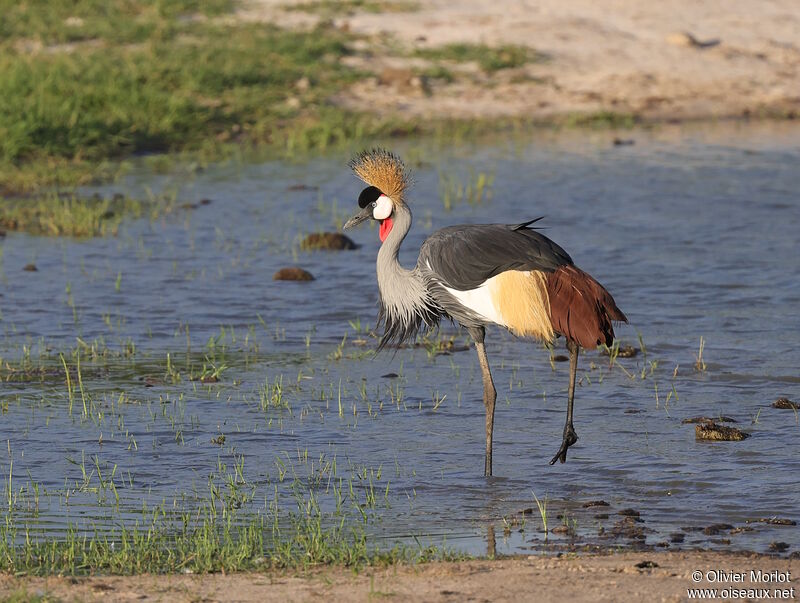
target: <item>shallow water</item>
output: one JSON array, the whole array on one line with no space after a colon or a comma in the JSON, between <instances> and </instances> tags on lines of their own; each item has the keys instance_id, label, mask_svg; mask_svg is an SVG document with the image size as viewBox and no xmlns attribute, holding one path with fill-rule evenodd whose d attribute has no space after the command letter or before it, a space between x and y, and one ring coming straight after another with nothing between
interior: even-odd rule
<instances>
[{"instance_id":1,"label":"shallow water","mask_svg":"<svg viewBox=\"0 0 800 603\"><path fill-rule=\"evenodd\" d=\"M378 498L369 532L384 546L418 539L483 554L493 525L498 553L545 549L538 510L519 523L519 512L547 497L550 528L566 520L574 534L550 535L551 550L562 544L641 545L642 539L608 537L624 507L639 510L646 545L664 543L674 531L687 533L683 545L766 551L773 540L800 549L798 528L747 522L772 517L799 520L798 413L769 406L779 395L800 400L800 266L797 230L800 223L800 128L791 124L737 125L623 132L635 145L614 147L611 133L576 132L447 149L405 145L396 149L413 160L415 181L410 200L416 219L400 259L411 266L421 242L434 230L451 223L520 222L545 214L544 230L611 291L631 322L616 331L623 343L646 346L646 353L613 365L596 351L582 354L576 400L577 443L564 466L546 464L558 448L564 418L568 363L550 363L544 348L490 329L487 346L498 390L493 479L483 478L483 413L479 368L473 350L432 357L424 347L369 356L378 296L374 273L378 229L365 227L351 235L363 247L342 253L300 252L299 240L307 231L333 230L355 210L360 184L347 172L344 155L299 164L222 165L191 175L162 176L138 170L121 183L88 191L141 193L177 187L180 199L213 201L157 220L128 222L117 237L87 240L41 238L11 233L1 242L0 355L15 365L24 357L52 372L1 384L0 438L5 441L0 474L12 477L13 520L39 534L58 535L70 524L91 531L134 520L142 502L189 506L211 476L221 481L241 459L254 511L277 495L291 501L292 477L321 492L333 473L318 468L336 458L338 475L349 475L365 497L371 479ZM491 199L442 209L440 172L467 183L470 170L494 174ZM731 416L753 437L741 442L699 443L684 417ZM85 395L73 391L73 409L57 353L82 346L78 339L107 353L81 361ZM114 512L96 489L95 456L103 474L115 470L119 500ZM296 263L317 276L312 283L272 282L275 270ZM260 404L264 379L282 384L282 407ZM722 522L754 530L709 536L694 530ZM218 384L188 380L211 365L223 368ZM36 483L49 494L36 503L14 491ZM442 330L463 345L467 335L446 324ZM706 371L694 368L702 336ZM604 499L611 507L583 509L583 502ZM167 377L167 355L180 380ZM74 382L77 374L74 358L66 354ZM38 272L22 272L33 261Z\"/></svg>"}]
</instances>

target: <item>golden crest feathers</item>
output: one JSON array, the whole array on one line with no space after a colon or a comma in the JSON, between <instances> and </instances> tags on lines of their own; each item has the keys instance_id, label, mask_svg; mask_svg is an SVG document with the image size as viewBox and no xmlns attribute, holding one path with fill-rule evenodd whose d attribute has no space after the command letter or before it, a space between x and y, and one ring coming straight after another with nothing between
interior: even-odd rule
<instances>
[{"instance_id":1,"label":"golden crest feathers","mask_svg":"<svg viewBox=\"0 0 800 603\"><path fill-rule=\"evenodd\" d=\"M349 165L357 177L367 184L375 187L396 202L402 202L405 192L411 184L411 178L403 162L399 157L384 149L376 148L362 152L350 161Z\"/></svg>"}]
</instances>

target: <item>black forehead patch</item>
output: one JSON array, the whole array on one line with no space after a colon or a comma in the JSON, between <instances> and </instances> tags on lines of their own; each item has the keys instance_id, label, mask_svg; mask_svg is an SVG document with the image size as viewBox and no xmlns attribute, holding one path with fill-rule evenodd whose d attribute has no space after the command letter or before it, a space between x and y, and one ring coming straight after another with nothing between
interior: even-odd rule
<instances>
[{"instance_id":1,"label":"black forehead patch","mask_svg":"<svg viewBox=\"0 0 800 603\"><path fill-rule=\"evenodd\" d=\"M383 194L377 187L373 186L368 186L361 192L359 196L358 203L359 207L363 209L370 204L374 202Z\"/></svg>"}]
</instances>

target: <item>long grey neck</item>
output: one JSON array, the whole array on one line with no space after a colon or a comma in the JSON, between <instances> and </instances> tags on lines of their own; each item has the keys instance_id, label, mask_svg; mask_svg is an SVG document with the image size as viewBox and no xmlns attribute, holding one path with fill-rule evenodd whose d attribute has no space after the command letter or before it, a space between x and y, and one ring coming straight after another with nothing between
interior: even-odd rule
<instances>
[{"instance_id":1,"label":"long grey neck","mask_svg":"<svg viewBox=\"0 0 800 603\"><path fill-rule=\"evenodd\" d=\"M395 207L392 229L382 244L377 257L377 276L381 299L381 317L385 325L385 333L381 346L393 340L399 343L408 338L413 337L422 325L432 326L438 322L438 316L424 279L417 269L408 270L401 265L398 258L399 249L412 224L411 210L403 204Z\"/></svg>"},{"instance_id":2,"label":"long grey neck","mask_svg":"<svg viewBox=\"0 0 800 603\"><path fill-rule=\"evenodd\" d=\"M400 274L405 279L411 271L404 269L400 264L398 258L400 246L410 230L412 222L412 215L410 209L406 206L398 206L393 213L393 225L392 229L381 246L377 258L377 268L379 285L383 275L390 275L393 277Z\"/></svg>"}]
</instances>

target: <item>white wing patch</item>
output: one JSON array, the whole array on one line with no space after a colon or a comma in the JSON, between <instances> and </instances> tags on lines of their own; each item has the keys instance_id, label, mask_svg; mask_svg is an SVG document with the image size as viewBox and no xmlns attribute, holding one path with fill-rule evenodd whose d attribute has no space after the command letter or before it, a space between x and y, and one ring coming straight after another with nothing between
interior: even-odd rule
<instances>
[{"instance_id":1,"label":"white wing patch","mask_svg":"<svg viewBox=\"0 0 800 603\"><path fill-rule=\"evenodd\" d=\"M499 325L506 326L499 311L495 306L492 300L491 289L493 282L497 277L492 277L481 284L477 288L463 291L450 288L445 286L444 288L462 304L483 318L488 322L492 322Z\"/></svg>"}]
</instances>

